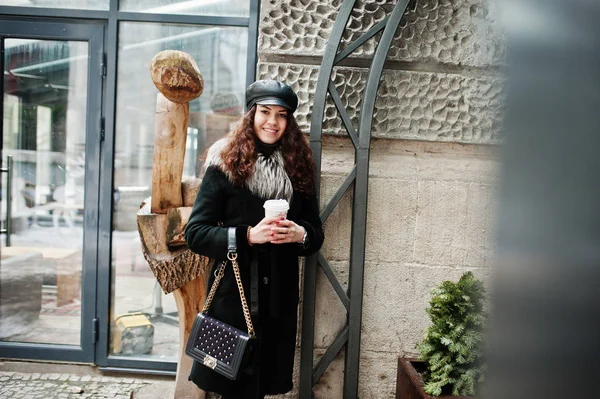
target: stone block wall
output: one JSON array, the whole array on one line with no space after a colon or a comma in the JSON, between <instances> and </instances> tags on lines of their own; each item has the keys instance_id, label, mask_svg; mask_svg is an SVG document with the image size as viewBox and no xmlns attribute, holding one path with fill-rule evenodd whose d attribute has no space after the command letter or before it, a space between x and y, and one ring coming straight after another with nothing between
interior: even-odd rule
<instances>
[{"instance_id":1,"label":"stone block wall","mask_svg":"<svg viewBox=\"0 0 600 399\"><path fill-rule=\"evenodd\" d=\"M494 0L416 0L416 6L404 16L390 50L376 101L371 146L359 394L360 398L394 398L398 356L415 354L415 347L429 323L425 310L433 287L445 279L456 280L464 271L471 270L485 280L490 274L494 225L494 196L497 177L496 144L500 143L503 94L503 82L499 71L504 58L503 34L497 22L497 5ZM259 63L257 77L286 80L297 91L301 104L296 115L301 127L308 132L315 89L322 55L342 0L262 0L259 27ZM354 164L354 150L333 103L328 102L325 113L322 164L322 204L332 196ZM378 41L371 39L335 69L332 78L350 117L357 127L369 63ZM350 189L326 223L326 239L323 252L343 284L347 284L352 210ZM319 271L317 283L315 358L319 358L345 323L345 310L324 275ZM389 0L365 0L357 2L344 36L343 47L388 15L396 2ZM325 373L314 389L315 398L333 399L342 398L343 352ZM284 397L298 397L296 390Z\"/></svg>"}]
</instances>

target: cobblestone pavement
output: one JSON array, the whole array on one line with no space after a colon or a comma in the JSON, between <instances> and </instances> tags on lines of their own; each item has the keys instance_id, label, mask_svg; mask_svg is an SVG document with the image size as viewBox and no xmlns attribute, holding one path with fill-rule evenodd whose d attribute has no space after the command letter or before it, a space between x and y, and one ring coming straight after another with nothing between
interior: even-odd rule
<instances>
[{"instance_id":1,"label":"cobblestone pavement","mask_svg":"<svg viewBox=\"0 0 600 399\"><path fill-rule=\"evenodd\" d=\"M152 383L152 381L129 378L83 375L52 373L30 373L6 371L0 371L0 399L53 399L96 398L129 399L133 397L133 392Z\"/></svg>"}]
</instances>

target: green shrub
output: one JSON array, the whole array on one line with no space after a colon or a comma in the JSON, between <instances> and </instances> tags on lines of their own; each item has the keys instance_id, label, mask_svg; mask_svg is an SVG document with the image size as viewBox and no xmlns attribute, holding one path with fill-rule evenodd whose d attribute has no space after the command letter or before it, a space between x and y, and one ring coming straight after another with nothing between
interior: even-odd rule
<instances>
[{"instance_id":1,"label":"green shrub","mask_svg":"<svg viewBox=\"0 0 600 399\"><path fill-rule=\"evenodd\" d=\"M423 374L426 392L431 395L438 396L445 394L460 396L475 395L476 385L482 381L484 369L480 355L485 317L483 306L485 295L485 289L482 282L476 279L470 271L462 275L458 282L446 281L433 290L430 305L427 309L432 324L428 329L422 342L417 346L422 360L426 363L426 370Z\"/></svg>"}]
</instances>

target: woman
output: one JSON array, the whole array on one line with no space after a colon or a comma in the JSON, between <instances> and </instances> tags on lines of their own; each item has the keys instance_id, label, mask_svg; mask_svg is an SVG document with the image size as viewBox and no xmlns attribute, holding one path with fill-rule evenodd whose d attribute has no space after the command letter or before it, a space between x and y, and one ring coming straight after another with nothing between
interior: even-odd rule
<instances>
[{"instance_id":1,"label":"woman","mask_svg":"<svg viewBox=\"0 0 600 399\"><path fill-rule=\"evenodd\" d=\"M254 373L241 372L237 381L231 381L195 361L190 377L204 391L220 393L223 399L250 399L288 392L292 389L292 376L296 338L299 285L298 257L312 254L320 249L324 238L315 192L315 169L310 149L292 114L297 108L298 98L290 87L277 81L257 81L246 89L246 113L239 124L228 136L214 144L207 153L206 171L185 232L186 240L191 251L216 259L214 265L219 265L227 253L227 227L235 227L239 266L257 337ZM207 314L245 331L246 327L237 286L232 268L229 263ZM264 202L269 199L285 199L291 204L286 218L265 217ZM211 273L209 290L213 283L215 276Z\"/></svg>"}]
</instances>

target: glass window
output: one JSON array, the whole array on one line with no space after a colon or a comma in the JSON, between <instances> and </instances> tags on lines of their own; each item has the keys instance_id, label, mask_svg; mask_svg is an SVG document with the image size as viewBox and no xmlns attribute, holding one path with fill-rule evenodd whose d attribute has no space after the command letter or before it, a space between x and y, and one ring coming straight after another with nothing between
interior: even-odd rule
<instances>
[{"instance_id":1,"label":"glass window","mask_svg":"<svg viewBox=\"0 0 600 399\"><path fill-rule=\"evenodd\" d=\"M7 6L20 6L29 7L52 8L81 9L92 10L109 10L109 0L3 0L0 5Z\"/></svg>"},{"instance_id":2,"label":"glass window","mask_svg":"<svg viewBox=\"0 0 600 399\"><path fill-rule=\"evenodd\" d=\"M151 13L172 14L186 14L201 15L247 17L249 14L249 0L120 0L120 9L123 11L135 11Z\"/></svg>"},{"instance_id":3,"label":"glass window","mask_svg":"<svg viewBox=\"0 0 600 399\"><path fill-rule=\"evenodd\" d=\"M93 298L82 298L82 259L84 239L84 210L86 159L86 113L89 55L87 42L17 39L4 39L4 102L2 155L12 158L12 183L9 187L4 179L0 196L1 220L5 220L6 199L10 190L12 198L10 242L3 234L0 264L0 341L76 345L80 343L82 302Z\"/></svg>"},{"instance_id":4,"label":"glass window","mask_svg":"<svg viewBox=\"0 0 600 399\"><path fill-rule=\"evenodd\" d=\"M163 360L176 360L179 346L176 306L172 295L164 295L142 253L136 219L136 213L144 199L151 195L155 111L158 91L151 80L149 69L152 57L164 49L185 51L194 58L204 78L204 92L199 98L190 102L190 119L188 127L183 177L200 176L202 164L200 158L209 146L227 133L240 118L246 78L247 28L227 27L202 27L162 24L128 22L120 24L120 29L115 146L114 198L112 250L113 289L112 296L112 320L136 312L143 312L154 327L153 345L149 353L149 342L134 350L114 344L118 339L117 328L112 328L111 355L148 356Z\"/></svg>"}]
</instances>

